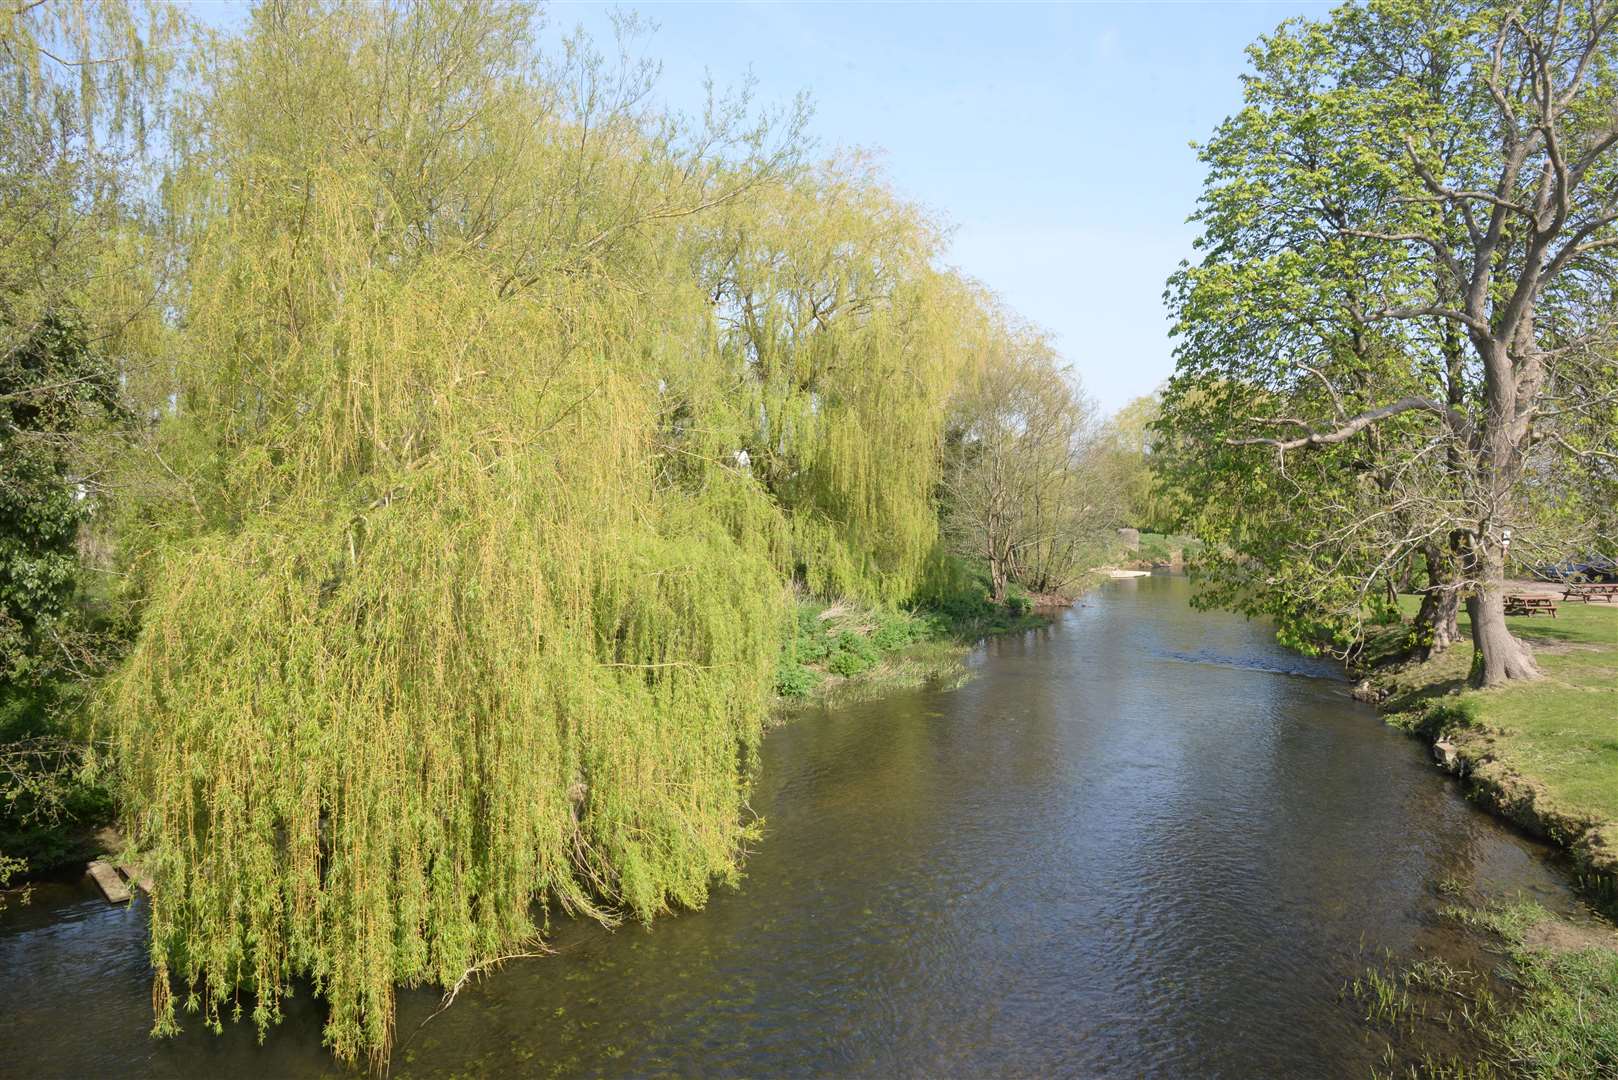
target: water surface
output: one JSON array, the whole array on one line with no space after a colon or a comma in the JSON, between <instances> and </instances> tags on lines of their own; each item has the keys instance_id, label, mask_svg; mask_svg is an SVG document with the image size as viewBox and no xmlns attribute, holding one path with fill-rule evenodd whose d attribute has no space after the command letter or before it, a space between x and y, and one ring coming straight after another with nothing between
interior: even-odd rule
<instances>
[{"instance_id":1,"label":"water surface","mask_svg":"<svg viewBox=\"0 0 1618 1080\"><path fill-rule=\"evenodd\" d=\"M1158 576L1111 583L1046 630L990 642L971 657L977 678L955 691L924 690L802 715L767 736L754 806L767 825L739 889L718 889L707 909L617 931L567 924L554 936L555 956L507 965L424 1026L437 995L401 996L397 1076L695 1075L1042 1076L1365 1076L1381 1049L1338 993L1374 949L1455 951L1467 947L1438 916L1442 887L1490 896L1524 892L1559 910L1575 906L1552 856L1469 806L1420 748L1349 698L1335 667L1281 651L1263 624L1187 608L1185 579ZM152 1042L141 906L109 908L86 882L45 887L34 905L0 914L0 1075L315 1076L338 1072L319 1046L319 1005L300 998L262 1048L247 1025Z\"/></svg>"}]
</instances>

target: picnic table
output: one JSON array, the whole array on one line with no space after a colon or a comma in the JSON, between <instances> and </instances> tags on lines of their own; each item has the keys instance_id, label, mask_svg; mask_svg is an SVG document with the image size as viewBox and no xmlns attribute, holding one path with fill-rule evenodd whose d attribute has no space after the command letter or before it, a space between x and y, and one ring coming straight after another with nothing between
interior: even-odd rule
<instances>
[{"instance_id":1,"label":"picnic table","mask_svg":"<svg viewBox=\"0 0 1618 1080\"><path fill-rule=\"evenodd\" d=\"M1590 603L1596 602L1618 603L1618 583L1571 583L1566 586L1563 600Z\"/></svg>"},{"instance_id":2,"label":"picnic table","mask_svg":"<svg viewBox=\"0 0 1618 1080\"><path fill-rule=\"evenodd\" d=\"M1556 602L1554 598L1540 595L1508 594L1504 599L1504 614L1508 616L1531 616L1541 614L1547 614L1554 618L1557 614Z\"/></svg>"}]
</instances>

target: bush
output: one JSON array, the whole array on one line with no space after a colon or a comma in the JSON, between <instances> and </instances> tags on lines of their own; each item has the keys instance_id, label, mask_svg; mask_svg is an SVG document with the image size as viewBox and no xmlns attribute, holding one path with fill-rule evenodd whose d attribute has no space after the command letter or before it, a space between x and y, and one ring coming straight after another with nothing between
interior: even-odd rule
<instances>
[{"instance_id":1,"label":"bush","mask_svg":"<svg viewBox=\"0 0 1618 1080\"><path fill-rule=\"evenodd\" d=\"M876 665L879 655L875 647L866 637L852 631L845 631L836 638L836 648L827 665L832 672L843 677L851 677L869 670Z\"/></svg>"},{"instance_id":2,"label":"bush","mask_svg":"<svg viewBox=\"0 0 1618 1080\"><path fill-rule=\"evenodd\" d=\"M1009 590L1006 600L1006 608L1012 616L1019 617L1026 614L1031 610L1032 604L1030 596L1024 591L1020 589Z\"/></svg>"},{"instance_id":3,"label":"bush","mask_svg":"<svg viewBox=\"0 0 1618 1080\"><path fill-rule=\"evenodd\" d=\"M879 624L870 637L871 642L879 651L886 652L904 647L924 636L925 627L921 620L903 613L884 613L880 618Z\"/></svg>"},{"instance_id":4,"label":"bush","mask_svg":"<svg viewBox=\"0 0 1618 1080\"><path fill-rule=\"evenodd\" d=\"M107 790L84 776L85 747L81 739L57 718L70 715L80 699L81 686L58 680L0 687L0 868L9 867L11 873L38 872L81 858L87 853L82 836L88 827L111 820L114 811Z\"/></svg>"},{"instance_id":5,"label":"bush","mask_svg":"<svg viewBox=\"0 0 1618 1080\"><path fill-rule=\"evenodd\" d=\"M815 604L801 603L797 608L795 634L790 646L791 655L799 664L812 664L823 660L831 650L831 644L827 637L820 616L825 606Z\"/></svg>"},{"instance_id":6,"label":"bush","mask_svg":"<svg viewBox=\"0 0 1618 1080\"><path fill-rule=\"evenodd\" d=\"M826 635L818 630L811 634L800 633L795 640L793 646L794 655L799 663L814 663L825 659L832 649L832 644Z\"/></svg>"},{"instance_id":7,"label":"bush","mask_svg":"<svg viewBox=\"0 0 1618 1080\"><path fill-rule=\"evenodd\" d=\"M819 673L792 660L788 656L783 656L776 673L776 692L780 697L797 700L808 697L822 677Z\"/></svg>"},{"instance_id":8,"label":"bush","mask_svg":"<svg viewBox=\"0 0 1618 1080\"><path fill-rule=\"evenodd\" d=\"M994 606L990 603L986 567L955 556L943 556L934 561L916 598L923 606L942 615L950 623L970 622L988 615Z\"/></svg>"}]
</instances>

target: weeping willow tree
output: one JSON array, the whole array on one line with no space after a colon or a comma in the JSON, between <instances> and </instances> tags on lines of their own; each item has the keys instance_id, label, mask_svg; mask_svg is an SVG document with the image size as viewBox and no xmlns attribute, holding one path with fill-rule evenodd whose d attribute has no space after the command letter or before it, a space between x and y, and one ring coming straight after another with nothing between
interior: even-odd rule
<instances>
[{"instance_id":1,"label":"weeping willow tree","mask_svg":"<svg viewBox=\"0 0 1618 1080\"><path fill-rule=\"evenodd\" d=\"M733 878L744 842L749 778L788 622L791 581L886 602L910 597L937 547L941 437L961 380L989 357L982 295L936 265L941 232L857 160L812 169L799 165L801 111L760 115L743 96L713 101L698 126L649 107L654 68L571 39L554 62L536 54L528 9L509 6L275 4L258 8L242 38L213 42L172 141L189 163L165 185L182 253L163 421L148 445L154 496L131 512L124 553L144 603L141 636L100 702L131 840L156 882L151 925L158 1031L174 1030L177 1002L215 1026L248 1010L263 1032L301 977L329 1002L327 1041L342 1059L387 1059L396 985L451 984L531 941L552 909L612 921L702 904L712 881Z\"/></svg>"},{"instance_id":2,"label":"weeping willow tree","mask_svg":"<svg viewBox=\"0 0 1618 1080\"><path fill-rule=\"evenodd\" d=\"M659 464L662 368L717 362L700 293L669 272L679 238L656 223L759 182L780 164L759 130L710 132L693 153L670 125L636 111L638 75L577 54L573 96L533 63L526 12L504 7L260 8L245 39L228 46L207 90L199 169L176 182L177 215L189 228L177 411L160 447L187 496L140 558L149 590L140 640L104 697L133 840L156 877L151 941L159 1031L174 1027L174 992L215 1026L245 1000L262 1030L299 975L330 1002L327 1041L341 1058L386 1056L396 983L449 983L530 938L536 897L607 920L702 903L711 880L735 873L749 773L783 629L784 592L763 532L727 526L768 509L767 496L744 474L716 463L671 480ZM724 136L737 151L720 163L711 148Z\"/></svg>"},{"instance_id":3,"label":"weeping willow tree","mask_svg":"<svg viewBox=\"0 0 1618 1080\"><path fill-rule=\"evenodd\" d=\"M957 277L934 269L944 236L938 226L889 190L867 160L852 156L809 170L732 212L708 237L701 271L719 316L722 348L736 375L743 413L736 421L747 460L788 518L789 567L815 594L849 594L876 602L899 602L912 596L939 541L936 496L943 431L952 395L973 357L969 328L981 309L980 296Z\"/></svg>"}]
</instances>

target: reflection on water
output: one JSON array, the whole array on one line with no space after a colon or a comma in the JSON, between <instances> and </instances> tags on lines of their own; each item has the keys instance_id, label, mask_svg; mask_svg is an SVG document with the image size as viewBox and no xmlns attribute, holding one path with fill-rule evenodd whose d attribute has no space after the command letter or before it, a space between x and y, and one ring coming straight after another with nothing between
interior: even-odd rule
<instances>
[{"instance_id":1,"label":"reflection on water","mask_svg":"<svg viewBox=\"0 0 1618 1080\"><path fill-rule=\"evenodd\" d=\"M395 1075L879 1075L1364 1076L1376 1053L1337 990L1361 969L1360 948L1459 948L1436 915L1439 881L1457 881L1490 895L1526 890L1554 909L1573 905L1547 853L1467 806L1414 742L1385 729L1324 663L1299 659L1274 645L1264 625L1188 609L1184 579L1159 577L1113 582L1049 629L988 643L974 664L979 677L957 691L921 691L802 716L768 736L755 804L767 827L740 889L717 891L708 909L617 932L566 924L555 935L556 956L507 965L424 1026L438 999L425 991L402 995ZM140 907L109 908L85 885L47 887L33 906L0 915L0 1072L6 1075L319 1076L337 1072L319 1046L319 1007L302 996L263 1048L247 1026L152 1043Z\"/></svg>"}]
</instances>

